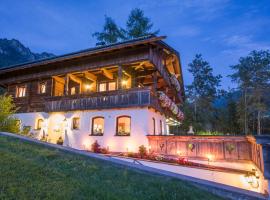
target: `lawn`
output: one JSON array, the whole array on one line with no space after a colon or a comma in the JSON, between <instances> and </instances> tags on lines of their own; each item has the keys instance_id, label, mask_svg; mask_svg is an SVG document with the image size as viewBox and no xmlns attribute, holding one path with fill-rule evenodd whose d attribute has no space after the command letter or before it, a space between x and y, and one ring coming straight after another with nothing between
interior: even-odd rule
<instances>
[{"instance_id":1,"label":"lawn","mask_svg":"<svg viewBox=\"0 0 270 200\"><path fill-rule=\"evenodd\" d=\"M171 200L182 199L221 199L205 191L195 188L186 182L157 175L154 175L120 166L109 162L88 158L33 144L24 142L10 137L0 136L0 199L77 199L89 199L93 200L100 199L121 200L142 199L151 200L166 199Z\"/></svg>"}]
</instances>

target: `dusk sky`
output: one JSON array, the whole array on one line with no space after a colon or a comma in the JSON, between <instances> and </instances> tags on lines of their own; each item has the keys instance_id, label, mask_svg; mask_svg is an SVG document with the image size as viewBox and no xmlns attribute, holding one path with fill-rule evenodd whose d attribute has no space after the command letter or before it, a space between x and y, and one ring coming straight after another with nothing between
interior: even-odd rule
<instances>
[{"instance_id":1,"label":"dusk sky","mask_svg":"<svg viewBox=\"0 0 270 200\"><path fill-rule=\"evenodd\" d=\"M132 8L141 8L154 24L154 29L160 29L159 35L167 35L166 42L180 52L185 84L191 83L191 76L187 70L188 64L192 59L196 53L201 53L206 60L210 62L215 74L220 74L223 76L222 83L223 88L234 87L227 75L231 73L229 66L236 63L240 56L246 56L251 50L270 49L270 0L250 0L235 1L223 0L197 0L193 1L185 0L169 0L165 1L143 0L132 1L127 0L109 1L83 1L72 1L68 0L62 1L23 1L1 0L0 5L0 38L17 39L34 52L41 52L45 51L59 55L95 46L96 40L91 36L93 32L102 30L104 22L104 15L112 17L121 27L125 27L125 23Z\"/></svg>"}]
</instances>

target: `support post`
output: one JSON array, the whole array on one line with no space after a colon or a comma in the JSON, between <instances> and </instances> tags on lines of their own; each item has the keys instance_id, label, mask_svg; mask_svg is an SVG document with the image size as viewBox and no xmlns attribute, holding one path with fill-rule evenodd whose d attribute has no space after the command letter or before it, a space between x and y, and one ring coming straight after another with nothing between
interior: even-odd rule
<instances>
[{"instance_id":1,"label":"support post","mask_svg":"<svg viewBox=\"0 0 270 200\"><path fill-rule=\"evenodd\" d=\"M69 76L70 75L66 74L65 79L65 95L68 95L69 83Z\"/></svg>"},{"instance_id":2,"label":"support post","mask_svg":"<svg viewBox=\"0 0 270 200\"><path fill-rule=\"evenodd\" d=\"M156 95L158 85L157 84L158 81L157 76L157 72L156 70L153 74L153 82L154 80L153 89L153 90Z\"/></svg>"},{"instance_id":3,"label":"support post","mask_svg":"<svg viewBox=\"0 0 270 200\"><path fill-rule=\"evenodd\" d=\"M122 88L122 73L123 75L122 66L120 65L118 65L118 89L121 90Z\"/></svg>"}]
</instances>

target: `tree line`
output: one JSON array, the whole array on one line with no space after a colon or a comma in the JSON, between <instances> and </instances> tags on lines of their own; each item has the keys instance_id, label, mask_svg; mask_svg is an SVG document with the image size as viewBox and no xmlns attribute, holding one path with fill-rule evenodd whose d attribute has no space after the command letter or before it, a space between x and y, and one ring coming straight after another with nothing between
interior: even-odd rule
<instances>
[{"instance_id":1,"label":"tree line","mask_svg":"<svg viewBox=\"0 0 270 200\"><path fill-rule=\"evenodd\" d=\"M241 57L236 65L230 66L234 73L230 75L231 81L236 84L236 88L225 90L220 87L222 76L213 74L213 69L207 61L203 59L202 54L197 54L188 67L188 71L192 74L193 80L191 84L185 87L186 95L186 99L182 108L185 114L185 119L182 125L177 130L177 134L186 133L192 125L197 133L206 134L253 134L270 133L270 58L270 54L268 50L254 51L245 57ZM101 32L95 32L92 36L96 38L99 44L107 44L132 39L151 34L157 34L160 30L152 30L153 24L149 18L145 16L141 9L136 8L131 11L127 20L125 29L118 26L112 18L105 16L105 23Z\"/></svg>"},{"instance_id":2,"label":"tree line","mask_svg":"<svg viewBox=\"0 0 270 200\"><path fill-rule=\"evenodd\" d=\"M191 84L186 86L186 100L183 106L184 112L186 116L183 126L183 130L188 130L189 126L193 125L196 131L204 133L221 134L256 134L261 135L262 133L266 134L270 134L270 54L269 50L264 50L256 51L254 50L244 57L241 57L236 65L230 66L234 73L229 76L236 85L237 88L228 90L220 89L220 84L222 76L213 74L213 69L208 62L203 59L201 55L196 55L193 61L188 66L188 71L193 75L193 80Z\"/></svg>"}]
</instances>

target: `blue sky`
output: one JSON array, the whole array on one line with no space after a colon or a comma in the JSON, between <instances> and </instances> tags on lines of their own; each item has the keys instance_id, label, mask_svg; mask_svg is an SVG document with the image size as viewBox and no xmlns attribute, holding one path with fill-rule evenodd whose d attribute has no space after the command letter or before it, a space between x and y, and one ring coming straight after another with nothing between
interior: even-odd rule
<instances>
[{"instance_id":1,"label":"blue sky","mask_svg":"<svg viewBox=\"0 0 270 200\"><path fill-rule=\"evenodd\" d=\"M188 64L196 53L201 53L206 60L210 62L215 74L220 74L223 76L222 83L222 88L234 87L227 75L231 73L229 66L236 63L239 57L247 55L251 50L270 49L270 0L236 0L232 1L226 0L166 0L162 1L148 0L139 0L135 1L129 0L88 1L84 0L76 1L67 0L63 1L52 1L48 0L40 1L24 1L2 0L0 3L0 38L14 38L19 40L26 46L35 52L41 52L46 51L58 55L95 46L96 40L91 36L93 32L101 30L104 22L104 15L111 16L120 26L124 27L128 15L131 9L137 7L143 9L145 13L152 21L156 29L160 29L160 35L165 35L169 37L165 41L180 52L185 84L191 83L192 79L191 75L187 72Z\"/></svg>"}]
</instances>

